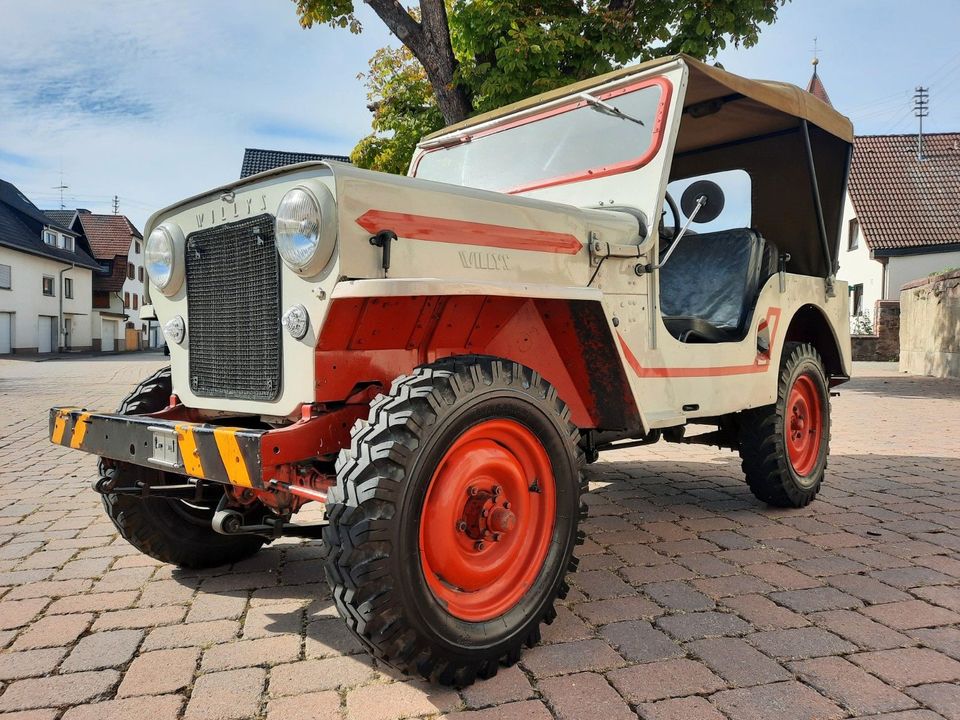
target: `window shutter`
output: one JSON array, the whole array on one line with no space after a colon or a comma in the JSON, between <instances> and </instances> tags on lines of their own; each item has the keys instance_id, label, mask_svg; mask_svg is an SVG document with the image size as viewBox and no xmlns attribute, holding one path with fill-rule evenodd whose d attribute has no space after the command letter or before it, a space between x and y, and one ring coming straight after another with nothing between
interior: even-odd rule
<instances>
[{"instance_id":1,"label":"window shutter","mask_svg":"<svg viewBox=\"0 0 960 720\"><path fill-rule=\"evenodd\" d=\"M11 265L0 264L0 289L11 289Z\"/></svg>"}]
</instances>

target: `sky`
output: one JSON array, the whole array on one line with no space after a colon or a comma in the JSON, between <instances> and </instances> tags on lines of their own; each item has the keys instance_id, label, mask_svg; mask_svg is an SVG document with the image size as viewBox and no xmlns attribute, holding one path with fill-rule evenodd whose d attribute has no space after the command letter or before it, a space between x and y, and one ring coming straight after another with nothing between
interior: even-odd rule
<instances>
[{"instance_id":1,"label":"sky","mask_svg":"<svg viewBox=\"0 0 960 720\"><path fill-rule=\"evenodd\" d=\"M378 19L359 2L363 34L325 27L301 30L291 0L0 0L0 25L4 30L0 53L0 177L15 184L42 209L59 208L62 183L64 205L110 213L114 194L121 209L141 230L152 211L238 177L244 147L346 154L369 131L370 117L360 79L374 50L393 40ZM960 3L955 0L795 0L781 9L777 24L763 29L758 45L749 49L726 48L716 58L727 70L750 77L781 80L804 86L810 78L815 36L820 60L819 72L836 108L853 119L858 135L916 131L910 100L917 84L930 87L930 112L924 131L960 131L960 47L955 40L960 18Z\"/></svg>"}]
</instances>

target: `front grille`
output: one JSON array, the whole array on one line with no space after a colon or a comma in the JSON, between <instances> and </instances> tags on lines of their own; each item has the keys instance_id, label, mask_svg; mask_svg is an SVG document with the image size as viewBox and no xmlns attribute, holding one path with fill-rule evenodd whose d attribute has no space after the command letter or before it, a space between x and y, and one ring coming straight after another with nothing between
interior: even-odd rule
<instances>
[{"instance_id":1,"label":"front grille","mask_svg":"<svg viewBox=\"0 0 960 720\"><path fill-rule=\"evenodd\" d=\"M272 215L262 215L194 233L186 239L186 265L190 382L193 393L199 396L268 401L276 399L280 391L281 379L280 269L274 237L274 224Z\"/></svg>"}]
</instances>

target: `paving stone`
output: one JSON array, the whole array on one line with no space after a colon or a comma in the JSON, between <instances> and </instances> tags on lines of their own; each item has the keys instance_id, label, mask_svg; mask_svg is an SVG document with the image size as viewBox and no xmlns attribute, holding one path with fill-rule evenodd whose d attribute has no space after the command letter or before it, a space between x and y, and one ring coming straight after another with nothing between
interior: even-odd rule
<instances>
[{"instance_id":1,"label":"paving stone","mask_svg":"<svg viewBox=\"0 0 960 720\"><path fill-rule=\"evenodd\" d=\"M186 622L190 623L217 620L233 620L238 619L242 616L247 604L247 591L238 591L234 593L210 594L201 592L192 600L189 610L186 615Z\"/></svg>"},{"instance_id":2,"label":"paving stone","mask_svg":"<svg viewBox=\"0 0 960 720\"><path fill-rule=\"evenodd\" d=\"M253 640L243 640L215 645L205 651L201 665L201 671L206 672L261 665L272 665L291 662L300 658L300 635L287 635Z\"/></svg>"},{"instance_id":3,"label":"paving stone","mask_svg":"<svg viewBox=\"0 0 960 720\"><path fill-rule=\"evenodd\" d=\"M643 589L645 593L661 606L669 609L690 612L714 609L715 604L712 599L683 582L665 582L645 585Z\"/></svg>"},{"instance_id":4,"label":"paving stone","mask_svg":"<svg viewBox=\"0 0 960 720\"><path fill-rule=\"evenodd\" d=\"M342 657L317 660L308 660L285 664L277 665L271 670L269 691L272 696L296 695L301 693L331 690L356 686L368 682L376 676L368 656L357 657Z\"/></svg>"},{"instance_id":5,"label":"paving stone","mask_svg":"<svg viewBox=\"0 0 960 720\"><path fill-rule=\"evenodd\" d=\"M650 600L637 596L617 598L580 603L573 607L573 611L594 625L604 625L608 623L628 620L645 619L651 619L663 614L664 610Z\"/></svg>"},{"instance_id":6,"label":"paving stone","mask_svg":"<svg viewBox=\"0 0 960 720\"><path fill-rule=\"evenodd\" d=\"M144 633L140 630L118 630L93 633L82 638L76 645L61 666L62 672L72 672L84 670L95 670L124 665L129 662L136 652Z\"/></svg>"},{"instance_id":7,"label":"paving stone","mask_svg":"<svg viewBox=\"0 0 960 720\"><path fill-rule=\"evenodd\" d=\"M960 660L960 628L952 627L945 628L925 629L916 630L909 633L912 637L928 647L935 649L955 659Z\"/></svg>"},{"instance_id":8,"label":"paving stone","mask_svg":"<svg viewBox=\"0 0 960 720\"><path fill-rule=\"evenodd\" d=\"M925 602L921 600L911 600L902 602L871 606L861 611L866 615L889 627L900 630L939 626L960 623L960 614Z\"/></svg>"},{"instance_id":9,"label":"paving stone","mask_svg":"<svg viewBox=\"0 0 960 720\"><path fill-rule=\"evenodd\" d=\"M283 602L259 607L250 608L244 620L243 631L242 635L244 639L252 639L291 634L299 634L303 623L304 611L304 605L300 602Z\"/></svg>"},{"instance_id":10,"label":"paving stone","mask_svg":"<svg viewBox=\"0 0 960 720\"><path fill-rule=\"evenodd\" d=\"M929 648L904 648L863 653L851 655L849 659L869 672L898 687L903 687L927 683L954 682L960 680L960 662Z\"/></svg>"},{"instance_id":11,"label":"paving stone","mask_svg":"<svg viewBox=\"0 0 960 720\"><path fill-rule=\"evenodd\" d=\"M801 659L853 652L857 649L854 645L821 628L814 627L769 631L748 636L747 640L764 653L776 659Z\"/></svg>"},{"instance_id":12,"label":"paving stone","mask_svg":"<svg viewBox=\"0 0 960 720\"><path fill-rule=\"evenodd\" d=\"M265 682L266 671L258 667L206 674L199 677L194 685L184 718L188 720L245 720L258 714L260 705L260 698Z\"/></svg>"},{"instance_id":13,"label":"paving stone","mask_svg":"<svg viewBox=\"0 0 960 720\"><path fill-rule=\"evenodd\" d=\"M533 697L534 691L529 681L518 665L505 668L500 668L493 678L477 682L472 685L462 689L461 693L468 708L477 708L523 700ZM544 684L553 681L546 679L540 682L539 686L543 688Z\"/></svg>"},{"instance_id":14,"label":"paving stone","mask_svg":"<svg viewBox=\"0 0 960 720\"><path fill-rule=\"evenodd\" d=\"M93 624L93 631L119 629L144 628L170 625L181 622L186 612L186 608L179 606L167 606L154 608L137 608L120 610L102 613Z\"/></svg>"},{"instance_id":15,"label":"paving stone","mask_svg":"<svg viewBox=\"0 0 960 720\"><path fill-rule=\"evenodd\" d=\"M145 640L143 646L144 650L164 649L168 648L212 645L229 641L235 638L239 629L239 624L235 621L221 620L159 627L150 631Z\"/></svg>"},{"instance_id":16,"label":"paving stone","mask_svg":"<svg viewBox=\"0 0 960 720\"><path fill-rule=\"evenodd\" d=\"M308 624L306 632L305 654L307 658L319 658L360 653L364 651L360 643L340 618L333 618L314 621Z\"/></svg>"},{"instance_id":17,"label":"paving stone","mask_svg":"<svg viewBox=\"0 0 960 720\"><path fill-rule=\"evenodd\" d=\"M267 720L341 720L342 716L340 710L341 702L339 694L335 690L315 693L309 693L293 697L275 698L269 701L267 708Z\"/></svg>"},{"instance_id":18,"label":"paving stone","mask_svg":"<svg viewBox=\"0 0 960 720\"><path fill-rule=\"evenodd\" d=\"M595 571L579 572L571 576L573 582L591 599L601 599L635 595L636 590L613 573L607 570L593 570Z\"/></svg>"},{"instance_id":19,"label":"paving stone","mask_svg":"<svg viewBox=\"0 0 960 720\"><path fill-rule=\"evenodd\" d=\"M391 720L421 715L430 715L454 709L459 705L459 697L455 691L417 682L369 685L350 690L346 696L347 715L353 720Z\"/></svg>"},{"instance_id":20,"label":"paving stone","mask_svg":"<svg viewBox=\"0 0 960 720\"><path fill-rule=\"evenodd\" d=\"M808 617L818 625L836 634L866 650L877 650L903 647L912 644L909 637L876 622L855 611L847 610L837 610L813 614Z\"/></svg>"},{"instance_id":21,"label":"paving stone","mask_svg":"<svg viewBox=\"0 0 960 720\"><path fill-rule=\"evenodd\" d=\"M649 622L641 621L624 621L610 624L603 628L601 635L625 658L633 662L647 662L678 657L682 657L684 653L683 649L667 635L653 627Z\"/></svg>"},{"instance_id":22,"label":"paving stone","mask_svg":"<svg viewBox=\"0 0 960 720\"><path fill-rule=\"evenodd\" d=\"M101 612L126 608L131 606L136 600L139 593L135 591L122 591L111 593L91 593L61 598L53 602L47 610L47 615L86 612Z\"/></svg>"},{"instance_id":23,"label":"paving stone","mask_svg":"<svg viewBox=\"0 0 960 720\"><path fill-rule=\"evenodd\" d=\"M739 638L710 638L693 642L686 645L687 650L697 656L713 670L733 686L749 686L793 679L792 675L777 663Z\"/></svg>"},{"instance_id":24,"label":"paving stone","mask_svg":"<svg viewBox=\"0 0 960 720\"><path fill-rule=\"evenodd\" d=\"M960 720L960 686L956 683L936 683L912 688L907 691L914 698L938 713L948 720Z\"/></svg>"},{"instance_id":25,"label":"paving stone","mask_svg":"<svg viewBox=\"0 0 960 720\"><path fill-rule=\"evenodd\" d=\"M446 720L553 720L553 716L541 701L532 701L516 702L481 710L450 713L443 716Z\"/></svg>"},{"instance_id":26,"label":"paving stone","mask_svg":"<svg viewBox=\"0 0 960 720\"><path fill-rule=\"evenodd\" d=\"M790 664L790 668L799 674L805 681L823 694L835 700L852 712L859 714L878 714L916 707L916 703L904 694L892 688L853 664L840 657L825 657Z\"/></svg>"},{"instance_id":27,"label":"paving stone","mask_svg":"<svg viewBox=\"0 0 960 720\"><path fill-rule=\"evenodd\" d=\"M872 604L896 602L911 599L908 594L869 576L863 575L839 575L825 578L825 581L834 587L865 602Z\"/></svg>"},{"instance_id":28,"label":"paving stone","mask_svg":"<svg viewBox=\"0 0 960 720\"><path fill-rule=\"evenodd\" d=\"M808 613L829 610L846 609L863 606L862 601L833 587L819 587L808 589L774 592L769 594L770 599L799 613Z\"/></svg>"},{"instance_id":29,"label":"paving stone","mask_svg":"<svg viewBox=\"0 0 960 720\"><path fill-rule=\"evenodd\" d=\"M41 618L33 623L18 637L13 646L13 650L19 650L68 645L72 643L85 632L93 619L93 615L88 613L71 615L49 616Z\"/></svg>"},{"instance_id":30,"label":"paving stone","mask_svg":"<svg viewBox=\"0 0 960 720\"><path fill-rule=\"evenodd\" d=\"M75 705L97 699L109 692L119 679L119 673L113 670L90 672L79 672L47 677L17 680L8 685L0 699L0 712Z\"/></svg>"},{"instance_id":31,"label":"paving stone","mask_svg":"<svg viewBox=\"0 0 960 720\"><path fill-rule=\"evenodd\" d=\"M0 602L0 630L6 630L18 628L28 624L51 602L48 598L33 598L21 600Z\"/></svg>"},{"instance_id":32,"label":"paving stone","mask_svg":"<svg viewBox=\"0 0 960 720\"><path fill-rule=\"evenodd\" d=\"M678 640L685 641L707 637L715 637L729 635L742 635L751 631L751 626L736 615L711 611L698 613L688 613L663 617L656 621L657 627L665 631Z\"/></svg>"},{"instance_id":33,"label":"paving stone","mask_svg":"<svg viewBox=\"0 0 960 720\"><path fill-rule=\"evenodd\" d=\"M0 654L0 681L5 681L51 674L66 654L68 648L48 648L44 649L27 650L20 652L9 652Z\"/></svg>"},{"instance_id":34,"label":"paving stone","mask_svg":"<svg viewBox=\"0 0 960 720\"><path fill-rule=\"evenodd\" d=\"M756 595L742 596L722 599L721 604L731 609L759 629L783 629L803 627L809 625L808 621L801 615L778 605L764 596Z\"/></svg>"},{"instance_id":35,"label":"paving stone","mask_svg":"<svg viewBox=\"0 0 960 720\"><path fill-rule=\"evenodd\" d=\"M745 568L745 572L749 573L774 586L786 590L796 590L821 586L821 581L786 565L773 563L753 565Z\"/></svg>"},{"instance_id":36,"label":"paving stone","mask_svg":"<svg viewBox=\"0 0 960 720\"><path fill-rule=\"evenodd\" d=\"M70 709L63 715L63 720L129 720L136 717L149 718L149 720L177 720L184 701L180 695L163 695L156 697L114 700L77 706Z\"/></svg>"},{"instance_id":37,"label":"paving stone","mask_svg":"<svg viewBox=\"0 0 960 720\"><path fill-rule=\"evenodd\" d=\"M200 651L196 648L181 648L183 649L161 650L143 653L135 659L125 673L117 692L118 697L165 694L176 692L186 687L192 682Z\"/></svg>"},{"instance_id":38,"label":"paving stone","mask_svg":"<svg viewBox=\"0 0 960 720\"><path fill-rule=\"evenodd\" d=\"M665 700L655 703L647 703L637 706L638 715L645 720L725 720L724 716L704 698L695 696Z\"/></svg>"},{"instance_id":39,"label":"paving stone","mask_svg":"<svg viewBox=\"0 0 960 720\"><path fill-rule=\"evenodd\" d=\"M720 692L711 697L711 701L726 715L732 720L770 720L774 717L778 720L838 720L846 714L841 708L812 689L797 682L785 682Z\"/></svg>"},{"instance_id":40,"label":"paving stone","mask_svg":"<svg viewBox=\"0 0 960 720\"><path fill-rule=\"evenodd\" d=\"M539 646L526 651L521 658L522 664L536 676L542 677L565 674L582 670L602 671L621 666L624 662L623 658L605 642L596 639L574 642Z\"/></svg>"},{"instance_id":41,"label":"paving stone","mask_svg":"<svg viewBox=\"0 0 960 720\"><path fill-rule=\"evenodd\" d=\"M751 575L735 575L713 578L704 578L692 580L691 584L698 590L715 599L739 595L764 594L772 591L773 587L764 581Z\"/></svg>"},{"instance_id":42,"label":"paving stone","mask_svg":"<svg viewBox=\"0 0 960 720\"><path fill-rule=\"evenodd\" d=\"M557 678L548 678L540 681L539 689L558 720L635 720L636 715L603 676L593 673L576 673Z\"/></svg>"},{"instance_id":43,"label":"paving stone","mask_svg":"<svg viewBox=\"0 0 960 720\"><path fill-rule=\"evenodd\" d=\"M709 693L725 687L724 682L703 664L688 659L682 658L632 666L607 673L608 678L613 685L631 704L635 704L688 695Z\"/></svg>"},{"instance_id":44,"label":"paving stone","mask_svg":"<svg viewBox=\"0 0 960 720\"><path fill-rule=\"evenodd\" d=\"M577 616L566 607L558 606L556 610L557 616L551 624L541 626L542 644L548 644L588 639L594 636L593 630Z\"/></svg>"},{"instance_id":45,"label":"paving stone","mask_svg":"<svg viewBox=\"0 0 960 720\"><path fill-rule=\"evenodd\" d=\"M898 588L905 589L921 586L952 583L954 579L950 576L928 568L915 566L871 572L871 576L887 584Z\"/></svg>"}]
</instances>

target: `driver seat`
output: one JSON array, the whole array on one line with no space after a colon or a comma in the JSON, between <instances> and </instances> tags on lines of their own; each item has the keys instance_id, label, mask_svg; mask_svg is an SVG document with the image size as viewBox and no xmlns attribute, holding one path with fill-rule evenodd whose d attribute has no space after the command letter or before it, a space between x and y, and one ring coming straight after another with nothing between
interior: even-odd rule
<instances>
[{"instance_id":1,"label":"driver seat","mask_svg":"<svg viewBox=\"0 0 960 720\"><path fill-rule=\"evenodd\" d=\"M695 235L685 234L667 262L659 271L660 305L664 323L670 333L681 342L694 343L736 342L744 338L761 287L777 269L778 254L776 248L753 229L741 228Z\"/></svg>"}]
</instances>

